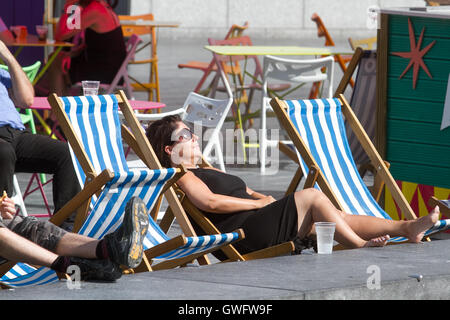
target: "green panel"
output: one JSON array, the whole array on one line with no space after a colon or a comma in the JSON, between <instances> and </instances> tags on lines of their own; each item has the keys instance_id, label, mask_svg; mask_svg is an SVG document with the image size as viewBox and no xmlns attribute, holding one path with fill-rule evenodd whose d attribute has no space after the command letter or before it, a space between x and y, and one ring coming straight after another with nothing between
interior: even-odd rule
<instances>
[{"instance_id":1,"label":"green panel","mask_svg":"<svg viewBox=\"0 0 450 320\"><path fill-rule=\"evenodd\" d=\"M424 58L423 60L430 73L433 78L429 78L424 69L420 68L419 74L419 78L421 77L427 79L438 81L442 81L447 82L449 77L450 69L450 60L440 60ZM398 56L390 55L388 59L388 65L389 75L393 77L399 77L403 72L408 65L410 60ZM401 79L413 79L413 68L411 67L405 74ZM428 55L425 56L428 57Z\"/></svg>"},{"instance_id":2,"label":"green panel","mask_svg":"<svg viewBox=\"0 0 450 320\"><path fill-rule=\"evenodd\" d=\"M413 67L400 80L399 77L409 63L409 59L393 55L392 52L407 52L411 51L410 44L408 22L408 16L389 15L388 66L388 72L387 81L386 158L391 164L391 171L395 179L446 188L450 188L450 129L440 130L450 68L450 19L410 17L414 30L416 45L423 29L425 28L423 40L419 49L424 48L432 42L436 41L432 48L427 52L423 59L431 74L432 78L427 75L423 69L419 68L416 89L413 89Z\"/></svg>"},{"instance_id":3,"label":"green panel","mask_svg":"<svg viewBox=\"0 0 450 320\"><path fill-rule=\"evenodd\" d=\"M421 144L439 145L445 147L450 147L450 128L440 131L440 125L420 122L414 122L402 120L395 120L387 119L387 125L388 141L400 141ZM445 160L450 167L450 153L449 157ZM409 153L413 152L413 156L416 150L411 150Z\"/></svg>"},{"instance_id":4,"label":"green panel","mask_svg":"<svg viewBox=\"0 0 450 320\"><path fill-rule=\"evenodd\" d=\"M424 48L435 40L435 43L424 56L424 58L429 59L448 60L448 53L450 50L450 39L445 39L433 37L429 35L425 34L420 49L424 49ZM390 58L392 56L392 52L411 52L409 37L392 35L389 38L388 46L389 44L389 49L388 53ZM416 35L416 46L419 39L419 35ZM404 60L408 60L405 57Z\"/></svg>"},{"instance_id":5,"label":"green panel","mask_svg":"<svg viewBox=\"0 0 450 320\"><path fill-rule=\"evenodd\" d=\"M410 17L417 38L419 37L423 27L425 27L425 32L424 30L425 37L429 34L438 37L450 39L450 34L448 31L450 28L450 19L427 18L421 17ZM409 36L408 21L408 16L393 15L389 15L389 34L396 35L400 35Z\"/></svg>"},{"instance_id":6,"label":"green panel","mask_svg":"<svg viewBox=\"0 0 450 320\"><path fill-rule=\"evenodd\" d=\"M444 188L450 188L450 168L435 167L432 165L422 165L402 163L393 161L386 159L391 163L390 171L393 176L396 180L404 181L408 181L416 183Z\"/></svg>"},{"instance_id":7,"label":"green panel","mask_svg":"<svg viewBox=\"0 0 450 320\"><path fill-rule=\"evenodd\" d=\"M442 103L442 109L444 104L447 87L447 82L431 80L423 77L417 79L416 88L417 89L413 89L413 83L412 79L398 79L398 77L388 77L388 87L387 98L398 98L413 99L421 101L431 101L438 102Z\"/></svg>"},{"instance_id":8,"label":"green panel","mask_svg":"<svg viewBox=\"0 0 450 320\"><path fill-rule=\"evenodd\" d=\"M408 163L411 164L427 165L444 168L450 171L450 165L449 161L450 157L450 146L442 146L427 144L423 144L400 141L393 141L389 140L387 148L389 154L388 161ZM413 179L412 182L416 182Z\"/></svg>"},{"instance_id":9,"label":"green panel","mask_svg":"<svg viewBox=\"0 0 450 320\"><path fill-rule=\"evenodd\" d=\"M387 119L401 119L405 120L427 122L437 124L440 126L442 120L443 108L443 102L428 102L424 101L412 100L405 98L388 98L387 103L389 107L387 111Z\"/></svg>"}]
</instances>

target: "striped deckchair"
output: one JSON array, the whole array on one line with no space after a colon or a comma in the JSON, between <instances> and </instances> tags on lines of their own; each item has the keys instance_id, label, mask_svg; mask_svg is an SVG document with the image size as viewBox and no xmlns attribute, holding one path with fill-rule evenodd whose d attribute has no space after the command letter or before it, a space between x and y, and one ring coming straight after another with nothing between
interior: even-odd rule
<instances>
[{"instance_id":1,"label":"striped deckchair","mask_svg":"<svg viewBox=\"0 0 450 320\"><path fill-rule=\"evenodd\" d=\"M97 239L103 238L107 234L117 229L121 224L126 204L134 195L142 198L146 204L149 211L154 205L164 186L176 173L176 169L165 169L163 170L136 170L114 174L111 180L107 182L99 198L95 203L92 211L81 228L79 233ZM146 265L150 259L159 264L141 266L138 271L144 270L146 266L149 270L157 270L182 265L194 259L198 256L203 255L234 241L243 236L240 230L232 233L198 237L186 237L182 235L172 239L168 238L154 221L150 219L149 230L144 241L145 256ZM43 267L37 268L24 263L18 263L0 279L0 283L9 287L20 287L46 284L58 281L59 277L53 270Z\"/></svg>"},{"instance_id":2,"label":"striped deckchair","mask_svg":"<svg viewBox=\"0 0 450 320\"><path fill-rule=\"evenodd\" d=\"M134 196L140 197L146 204L148 211L151 210L159 196L164 191L164 184L172 184L179 177L180 169L162 169L158 170L140 169L129 169L124 156L118 112L119 103L129 105L122 90L119 95L64 97L50 96L49 101L69 142L74 165L82 190L49 220L59 226L73 211L78 210L74 230L84 235L99 239L120 227L126 203ZM151 218L151 223L144 244L145 254L142 264L131 272L156 270L183 265L244 237L243 231L197 237L187 237L183 235L170 239ZM50 282L58 280L56 274L47 268L36 268L23 264L16 264L0 281L11 286L17 286Z\"/></svg>"},{"instance_id":3,"label":"striped deckchair","mask_svg":"<svg viewBox=\"0 0 450 320\"><path fill-rule=\"evenodd\" d=\"M343 115L355 133L380 177L390 190L397 204L406 218L415 219L415 215L372 143L370 139L358 121L343 95L337 99L293 100L280 100L275 98L270 101L281 123L288 133L296 148L303 173L306 177L305 188L313 186L322 190L330 199L336 207L348 213L374 216L387 219L392 219L378 204L360 176L354 161L347 139ZM450 220L440 220L425 233L427 235L450 228ZM406 241L406 238L397 237L390 240L392 242L399 242Z\"/></svg>"},{"instance_id":4,"label":"striped deckchair","mask_svg":"<svg viewBox=\"0 0 450 320\"><path fill-rule=\"evenodd\" d=\"M75 167L81 184L88 174L95 176L107 168L115 172L126 172L130 171L126 162L122 143L121 126L118 111L119 107L126 118L131 108L124 93L120 90L119 95L68 97L59 98L55 94L48 99L66 136L78 161ZM77 215L75 226L76 229L86 218L85 211ZM209 249L210 244L204 243L205 238L200 241L193 241L200 246L205 246ZM180 170L176 169L177 173L171 180L168 185L177 180L180 174ZM146 256L150 259L156 257L146 251ZM147 264L146 268L150 270L150 265L144 260ZM73 211L69 209L64 215ZM196 234L185 234L190 237ZM230 237L226 234L225 238ZM175 242L180 240L172 240Z\"/></svg>"},{"instance_id":5,"label":"striped deckchair","mask_svg":"<svg viewBox=\"0 0 450 320\"><path fill-rule=\"evenodd\" d=\"M221 232L215 226L188 198L181 189L175 183L169 187L165 196L169 203L169 206L160 224L163 230L167 230L173 220L174 216L180 222L179 217L182 212L183 216L187 213L192 220L207 234L216 234ZM130 129L123 130L123 136L129 145L131 145L144 164L148 167L154 169L161 169L162 167L142 127L133 112L129 106L124 106L122 109L126 122ZM283 243L242 255L237 250L232 244L220 247L225 257L226 261L245 261L278 256L292 253L295 249L293 241L288 241ZM210 163L203 157L200 166L205 167L212 167ZM181 171L186 172L186 168L181 165ZM180 220L190 225L190 221ZM173 197L172 202L167 196ZM188 232L193 232L193 230L188 229Z\"/></svg>"}]
</instances>

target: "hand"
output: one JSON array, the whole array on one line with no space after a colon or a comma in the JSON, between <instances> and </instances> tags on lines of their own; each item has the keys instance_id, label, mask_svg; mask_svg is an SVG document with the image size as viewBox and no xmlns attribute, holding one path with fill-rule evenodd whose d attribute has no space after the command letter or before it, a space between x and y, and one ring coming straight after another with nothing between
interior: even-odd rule
<instances>
[{"instance_id":1,"label":"hand","mask_svg":"<svg viewBox=\"0 0 450 320\"><path fill-rule=\"evenodd\" d=\"M14 216L16 212L15 205L13 200L7 197L3 199L3 200L0 204L0 213L2 218L5 219L12 219Z\"/></svg>"},{"instance_id":2,"label":"hand","mask_svg":"<svg viewBox=\"0 0 450 320\"><path fill-rule=\"evenodd\" d=\"M266 196L257 200L259 203L260 204L260 208L264 207L276 201L272 196Z\"/></svg>"}]
</instances>

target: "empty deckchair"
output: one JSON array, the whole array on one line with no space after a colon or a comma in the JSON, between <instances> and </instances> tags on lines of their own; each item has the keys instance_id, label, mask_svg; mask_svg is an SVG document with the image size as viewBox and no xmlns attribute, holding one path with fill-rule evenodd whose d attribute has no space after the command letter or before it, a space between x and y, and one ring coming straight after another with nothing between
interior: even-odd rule
<instances>
[{"instance_id":1,"label":"empty deckchair","mask_svg":"<svg viewBox=\"0 0 450 320\"><path fill-rule=\"evenodd\" d=\"M344 96L340 95L339 99L294 100L284 101L275 98L271 100L271 104L281 123L288 133L296 148L304 175L307 176L304 188L313 187L320 188L329 198L337 208L347 213L374 216L387 219L391 219L387 213L379 206L374 197L365 185L358 172L349 147L345 131L344 116L367 153L378 174L392 193L394 199L407 219L416 219L415 215L369 138L353 113ZM441 220L426 232L427 235L450 227L450 220ZM397 236L389 241L398 242L408 240Z\"/></svg>"},{"instance_id":2,"label":"empty deckchair","mask_svg":"<svg viewBox=\"0 0 450 320\"><path fill-rule=\"evenodd\" d=\"M117 172L113 173L106 170L107 174L100 175L109 180L106 184L92 211L78 233L99 239L118 228L121 224L126 204L133 196L139 196L146 202L147 208L151 209L162 190L165 183L175 176L177 170L171 169L163 170L136 170L128 172ZM224 243L229 243L238 239L242 235L240 231L227 234L199 237L186 237L182 235L172 239L168 238L154 222L150 220L149 230L144 241L144 247L146 255L144 259L146 265L151 259L161 263L144 266L152 270L173 267L190 261L197 256L213 251ZM38 268L22 263L18 263L0 279L0 283L12 287L21 287L33 285L40 285L58 281L59 277L53 270L43 267ZM88 189L91 195L96 191L88 185L84 190ZM76 197L74 201L81 204L83 200ZM146 270L142 266L136 271Z\"/></svg>"}]
</instances>

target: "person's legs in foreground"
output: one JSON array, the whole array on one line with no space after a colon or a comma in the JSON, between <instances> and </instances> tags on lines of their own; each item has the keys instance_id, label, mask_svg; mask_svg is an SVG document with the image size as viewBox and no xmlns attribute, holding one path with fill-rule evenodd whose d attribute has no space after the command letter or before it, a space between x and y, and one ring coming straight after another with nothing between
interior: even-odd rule
<instances>
[{"instance_id":1,"label":"person's legs in foreground","mask_svg":"<svg viewBox=\"0 0 450 320\"><path fill-rule=\"evenodd\" d=\"M113 281L121 277L120 264L132 269L138 266L142 260L143 252L143 240L147 231L149 222L146 208L141 199L133 197L127 204L122 225L116 231L105 236L103 240L98 240L65 231L46 221L39 221L31 216L17 222L13 221L5 223L11 230L0 226L0 254L3 258L13 261L17 261L49 267L58 272L66 272L69 265L77 265L80 269L81 280L92 280Z\"/></svg>"},{"instance_id":2,"label":"person's legs in foreground","mask_svg":"<svg viewBox=\"0 0 450 320\"><path fill-rule=\"evenodd\" d=\"M432 226L439 218L439 211L438 207L434 208L429 215L414 220L402 221L389 220L375 217L349 214L338 210L328 198L321 192L315 189L311 188L295 192L295 199L298 215L298 223L299 229L298 236L301 239L315 232L313 226L314 222L325 221L336 223L335 240L346 247L353 248L358 248L368 246L382 246L386 244L390 237L395 237L400 236L408 238L412 242L420 242L423 237L425 231Z\"/></svg>"}]
</instances>

